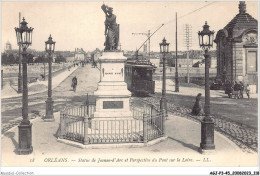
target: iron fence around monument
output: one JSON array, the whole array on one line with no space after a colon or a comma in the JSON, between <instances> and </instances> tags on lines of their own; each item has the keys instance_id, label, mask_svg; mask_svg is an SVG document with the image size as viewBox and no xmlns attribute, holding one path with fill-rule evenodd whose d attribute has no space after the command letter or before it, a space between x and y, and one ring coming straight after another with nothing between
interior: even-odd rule
<instances>
[{"instance_id":1,"label":"iron fence around monument","mask_svg":"<svg viewBox=\"0 0 260 176\"><path fill-rule=\"evenodd\" d=\"M85 145L92 144L124 143L146 143L152 140L163 136L163 115L156 109L152 105L148 105L143 107L136 107L132 106L132 117L122 117L98 118L94 118L95 105L83 105L79 107L67 106L60 114L60 133L59 138L77 142L81 143Z\"/></svg>"}]
</instances>

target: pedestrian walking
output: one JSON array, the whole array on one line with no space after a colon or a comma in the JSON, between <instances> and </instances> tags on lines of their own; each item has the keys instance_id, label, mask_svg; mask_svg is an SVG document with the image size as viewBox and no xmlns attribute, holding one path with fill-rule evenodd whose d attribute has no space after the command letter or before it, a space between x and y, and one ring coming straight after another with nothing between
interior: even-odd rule
<instances>
[{"instance_id":1,"label":"pedestrian walking","mask_svg":"<svg viewBox=\"0 0 260 176\"><path fill-rule=\"evenodd\" d=\"M74 93L76 91L77 83L77 77L75 75L72 80L72 85L71 85L73 89Z\"/></svg>"},{"instance_id":2,"label":"pedestrian walking","mask_svg":"<svg viewBox=\"0 0 260 176\"><path fill-rule=\"evenodd\" d=\"M201 99L201 95L203 94L199 93L196 97L196 100L192 110L191 114L197 116L201 114L202 114L203 109L200 101Z\"/></svg>"},{"instance_id":3,"label":"pedestrian walking","mask_svg":"<svg viewBox=\"0 0 260 176\"><path fill-rule=\"evenodd\" d=\"M226 81L225 88L225 94L228 94L228 97L231 98L232 98L232 93L233 89L232 84L230 81Z\"/></svg>"},{"instance_id":4,"label":"pedestrian walking","mask_svg":"<svg viewBox=\"0 0 260 176\"><path fill-rule=\"evenodd\" d=\"M240 97L243 98L244 86L243 82L241 80L240 82Z\"/></svg>"},{"instance_id":5,"label":"pedestrian walking","mask_svg":"<svg viewBox=\"0 0 260 176\"><path fill-rule=\"evenodd\" d=\"M234 96L235 94L235 98L238 99L240 98L241 85L236 82L238 81L235 81L234 89L233 94Z\"/></svg>"},{"instance_id":6,"label":"pedestrian walking","mask_svg":"<svg viewBox=\"0 0 260 176\"><path fill-rule=\"evenodd\" d=\"M248 99L250 99L250 88L249 84L247 84L246 89L246 91L245 89Z\"/></svg>"},{"instance_id":7,"label":"pedestrian walking","mask_svg":"<svg viewBox=\"0 0 260 176\"><path fill-rule=\"evenodd\" d=\"M93 65L93 67L96 68L97 66L96 62L94 60Z\"/></svg>"}]
</instances>

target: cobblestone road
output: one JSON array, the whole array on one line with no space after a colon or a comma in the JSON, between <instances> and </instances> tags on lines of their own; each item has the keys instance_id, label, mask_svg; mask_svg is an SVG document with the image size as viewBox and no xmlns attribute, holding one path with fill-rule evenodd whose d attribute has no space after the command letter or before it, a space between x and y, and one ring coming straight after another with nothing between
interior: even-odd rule
<instances>
[{"instance_id":1,"label":"cobblestone road","mask_svg":"<svg viewBox=\"0 0 260 176\"><path fill-rule=\"evenodd\" d=\"M253 152L257 152L258 150L258 134L257 130L253 129L252 127L240 124L229 119L223 118L222 116L216 115L211 115L212 118L215 124L215 130L216 130L227 137L237 145L245 152L251 153ZM191 115L191 109L185 107L175 103L168 101L167 105L168 109L169 112L174 114L175 115L190 119L194 121L199 122L203 119L204 116L195 116ZM158 108L159 108L160 100L161 97L153 96L151 97L146 97L140 98L134 97L131 101L136 102L140 100L149 104L152 104Z\"/></svg>"}]
</instances>

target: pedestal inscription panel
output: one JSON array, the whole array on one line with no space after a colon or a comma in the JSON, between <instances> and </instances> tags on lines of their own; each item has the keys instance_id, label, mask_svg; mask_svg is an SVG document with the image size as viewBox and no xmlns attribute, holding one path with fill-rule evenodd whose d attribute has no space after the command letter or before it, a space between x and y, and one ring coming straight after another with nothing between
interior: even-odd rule
<instances>
[{"instance_id":1,"label":"pedestal inscription panel","mask_svg":"<svg viewBox=\"0 0 260 176\"><path fill-rule=\"evenodd\" d=\"M123 101L103 101L103 109L123 109Z\"/></svg>"}]
</instances>

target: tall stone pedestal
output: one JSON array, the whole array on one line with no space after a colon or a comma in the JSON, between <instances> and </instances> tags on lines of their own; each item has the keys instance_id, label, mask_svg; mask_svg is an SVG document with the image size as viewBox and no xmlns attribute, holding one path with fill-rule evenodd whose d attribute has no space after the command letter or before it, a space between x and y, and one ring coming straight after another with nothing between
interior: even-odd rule
<instances>
[{"instance_id":1,"label":"tall stone pedestal","mask_svg":"<svg viewBox=\"0 0 260 176\"><path fill-rule=\"evenodd\" d=\"M94 114L94 118L119 118L132 117L132 114L130 110L129 99L131 92L127 90L127 85L124 81L124 63L127 58L123 56L123 52L104 52L102 56L99 58L100 64L100 81L97 89L93 94L97 96L96 103L96 111Z\"/></svg>"}]
</instances>

